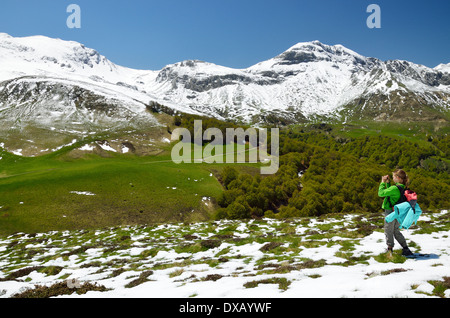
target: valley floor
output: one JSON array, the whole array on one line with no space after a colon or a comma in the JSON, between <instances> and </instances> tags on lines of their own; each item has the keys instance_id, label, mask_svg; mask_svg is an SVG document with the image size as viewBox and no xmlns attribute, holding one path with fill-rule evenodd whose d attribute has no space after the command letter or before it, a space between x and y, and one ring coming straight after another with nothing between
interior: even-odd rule
<instances>
[{"instance_id":1,"label":"valley floor","mask_svg":"<svg viewBox=\"0 0 450 318\"><path fill-rule=\"evenodd\" d=\"M228 220L186 224L163 224L147 226L120 227L101 230L62 231L34 234L19 233L0 239L0 298L18 297L54 297L123 298L183 298L187 297L206 298L331 298L450 297L450 213L445 210L438 213L424 213L419 222L408 230L403 230L411 249L416 252L432 254L429 258L422 260L406 259L400 255L400 250L395 250L392 257L386 257L382 214L340 214L317 218L303 218L283 220L269 219L240 221Z\"/></svg>"}]
</instances>

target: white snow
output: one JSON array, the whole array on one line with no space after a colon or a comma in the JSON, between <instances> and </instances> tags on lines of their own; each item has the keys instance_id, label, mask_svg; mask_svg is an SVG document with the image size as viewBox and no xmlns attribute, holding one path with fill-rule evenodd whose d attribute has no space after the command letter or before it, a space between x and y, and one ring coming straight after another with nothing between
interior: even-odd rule
<instances>
[{"instance_id":1,"label":"white snow","mask_svg":"<svg viewBox=\"0 0 450 318\"><path fill-rule=\"evenodd\" d=\"M117 150L113 148L108 144L110 143L104 142L96 142L102 149L106 151L117 152Z\"/></svg>"},{"instance_id":2,"label":"white snow","mask_svg":"<svg viewBox=\"0 0 450 318\"><path fill-rule=\"evenodd\" d=\"M76 143L77 141L77 139L73 139L70 143L59 146L53 149L52 148L52 152L59 150L65 147L70 146Z\"/></svg>"},{"instance_id":3,"label":"white snow","mask_svg":"<svg viewBox=\"0 0 450 318\"><path fill-rule=\"evenodd\" d=\"M32 288L36 285L50 285L64 280L61 276L69 277L71 283L91 282L108 287L110 291L100 292L91 291L83 295L74 294L59 297L95 297L184 298L194 296L198 298L371 298L413 298L436 297L431 281L439 281L450 275L450 232L445 230L420 235L421 225L403 232L408 242L414 242L410 247L436 256L425 260L406 259L402 263L376 261L377 257L385 252L384 233L380 230L361 238L343 237L338 230L332 238L315 240L306 233L311 230L320 231L321 226L332 224L335 229L352 227L358 215L347 215L341 219L310 219L310 223L294 219L285 224L295 228L299 241L304 243L297 253L290 249L295 246L290 240L283 243L282 221L266 219L262 222L250 221L220 221L188 224L164 224L145 227L121 227L120 233L129 233L132 242L128 250L120 249L113 253L105 254L102 246L88 248L82 255L72 255L68 258L57 257L64 251L94 244L91 232L84 238L82 232L54 232L35 234L40 243L34 242L35 236L17 235L0 240L0 278L5 277L10 263L15 260L14 268L33 266L62 266L63 270L56 276L46 275L35 271L24 277L13 280L0 281L0 297L8 297L27 288ZM215 240L214 235L231 228L235 238L249 240L240 245L233 240L223 241L215 247L195 252L175 251L175 247L210 239ZM19 266L16 255L8 247L13 240L29 242L24 248L46 250L42 255L36 255L29 259L22 259ZM113 230L96 230L95 234L109 249L119 238ZM267 236L279 238L282 250L275 254L270 251L265 252L261 249L266 243L260 239ZM246 283L282 277L291 283L283 290L276 284L260 284L252 288L245 287ZM145 270L153 270L149 280L133 288L125 288L126 284L135 279ZM278 266L294 266L305 261L314 262L324 261L323 266L312 266L277 272ZM449 220L441 218L449 212L443 211L430 216L425 215L424 220L430 219L433 224L448 225ZM123 265L124 272L117 276L111 275L112 271L121 267L105 267L94 263L116 263ZM355 258L366 256L366 260L347 264L346 253ZM228 261L211 266L209 262L225 257ZM139 257L149 249L158 251L144 258ZM207 280L208 275L220 275L217 281ZM197 238L192 240L185 237L184 233L194 234ZM345 242L353 243L352 248L344 250ZM139 262L139 266L130 271L133 262ZM449 297L450 293L448 288L443 295ZM78 241L78 246L64 246L73 244Z\"/></svg>"},{"instance_id":4,"label":"white snow","mask_svg":"<svg viewBox=\"0 0 450 318\"><path fill-rule=\"evenodd\" d=\"M79 148L79 150L86 151L91 151L95 149L95 146L87 144L83 145L83 146Z\"/></svg>"},{"instance_id":5,"label":"white snow","mask_svg":"<svg viewBox=\"0 0 450 318\"><path fill-rule=\"evenodd\" d=\"M91 192L87 191L71 191L69 192L75 194L79 195L94 196L95 196L95 194Z\"/></svg>"},{"instance_id":6,"label":"white snow","mask_svg":"<svg viewBox=\"0 0 450 318\"><path fill-rule=\"evenodd\" d=\"M434 69L442 72L450 73L450 63L446 64L441 64L435 67Z\"/></svg>"}]
</instances>

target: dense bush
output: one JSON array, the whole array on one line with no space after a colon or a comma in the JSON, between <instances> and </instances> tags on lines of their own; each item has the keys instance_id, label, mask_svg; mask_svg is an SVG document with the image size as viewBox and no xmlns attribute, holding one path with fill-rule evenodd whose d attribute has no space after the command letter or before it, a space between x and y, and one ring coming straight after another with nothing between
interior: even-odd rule
<instances>
[{"instance_id":1,"label":"dense bush","mask_svg":"<svg viewBox=\"0 0 450 318\"><path fill-rule=\"evenodd\" d=\"M283 132L280 137L280 169L275 175L263 176L253 176L243 173L239 174L234 168L226 167L222 173L222 179L225 189L218 201L220 207L218 217L237 218L262 217L260 216L277 217L315 216L327 213L363 212L377 212L381 210L382 199L377 196L379 183L382 175L391 173L396 168L406 169L411 179L410 188L417 192L422 209L448 208L450 204L450 191L447 161L436 157L443 153L436 147L426 147L407 141L384 136L363 137L352 139L337 138L327 133L314 131L302 133Z\"/></svg>"}]
</instances>

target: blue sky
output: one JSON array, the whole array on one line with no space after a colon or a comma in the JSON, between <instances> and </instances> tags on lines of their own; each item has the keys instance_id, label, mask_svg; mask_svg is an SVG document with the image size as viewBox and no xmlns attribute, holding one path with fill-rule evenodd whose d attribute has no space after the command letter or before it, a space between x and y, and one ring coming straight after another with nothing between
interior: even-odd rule
<instances>
[{"instance_id":1,"label":"blue sky","mask_svg":"<svg viewBox=\"0 0 450 318\"><path fill-rule=\"evenodd\" d=\"M402 59L432 67L442 63L450 63L450 1L446 0L279 0L127 0L102 1L98 0L0 0L0 31L16 36L42 35L80 42L98 51L117 64L133 68L158 70L168 64L188 59L197 59L235 68L244 68L273 57L299 42L318 40L327 44L341 44L363 55L383 59ZM69 29L66 25L67 14L66 9L73 2L81 7L81 29ZM374 3L381 7L381 29L368 29L366 19L371 14L366 12L367 6Z\"/></svg>"}]
</instances>

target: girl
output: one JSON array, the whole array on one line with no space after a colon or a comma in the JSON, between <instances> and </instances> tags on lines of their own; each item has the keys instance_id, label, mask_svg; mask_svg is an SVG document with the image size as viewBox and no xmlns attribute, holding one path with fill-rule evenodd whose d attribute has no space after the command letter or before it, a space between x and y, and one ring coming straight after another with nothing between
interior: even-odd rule
<instances>
[{"instance_id":1,"label":"girl","mask_svg":"<svg viewBox=\"0 0 450 318\"><path fill-rule=\"evenodd\" d=\"M396 185L390 186L389 175L383 176L380 184L378 193L379 197L384 197L382 208L384 209L386 216L393 212L393 206L399 202L401 198L401 193L397 185L405 189L409 181L407 174L403 170L399 169L393 172L393 180ZM414 254L408 248L406 241L399 228L400 224L396 219L395 221L389 223L385 221L384 226L387 247L387 251L391 256L394 245L394 237L403 248L402 255L406 256Z\"/></svg>"}]
</instances>

